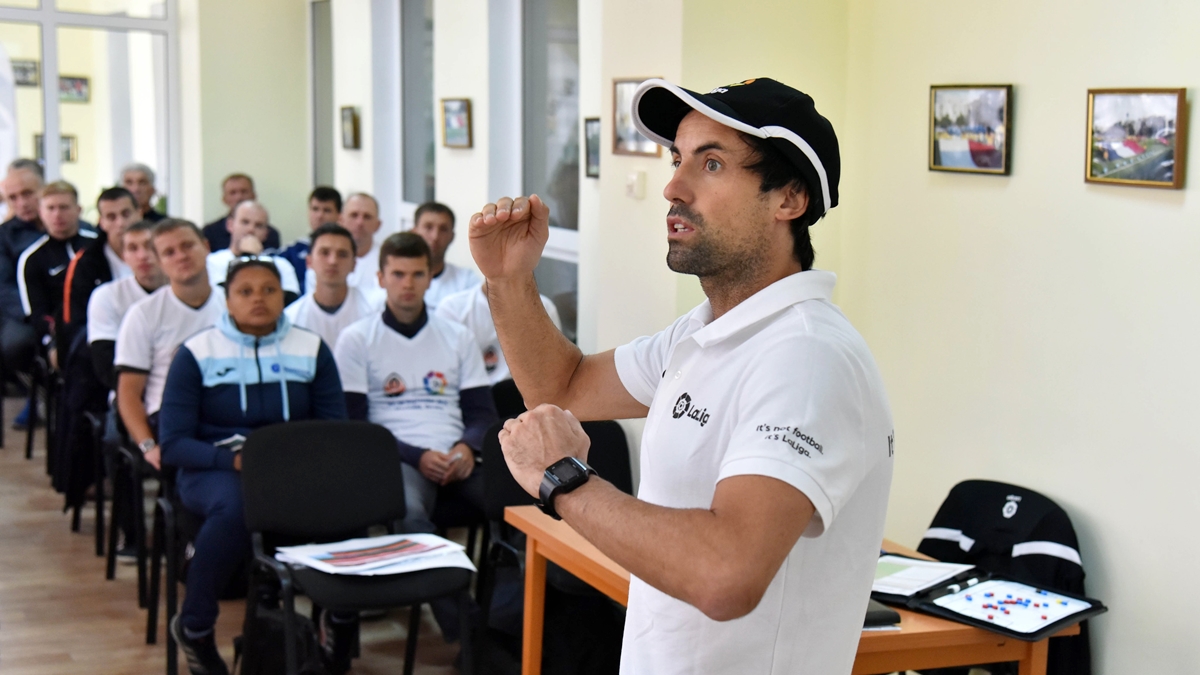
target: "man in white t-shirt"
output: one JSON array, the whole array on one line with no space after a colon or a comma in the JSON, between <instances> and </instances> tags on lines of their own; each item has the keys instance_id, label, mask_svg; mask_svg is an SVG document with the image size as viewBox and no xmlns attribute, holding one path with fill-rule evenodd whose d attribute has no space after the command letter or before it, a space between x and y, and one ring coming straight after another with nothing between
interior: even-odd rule
<instances>
[{"instance_id":1,"label":"man in white t-shirt","mask_svg":"<svg viewBox=\"0 0 1200 675\"><path fill-rule=\"evenodd\" d=\"M355 322L343 331L334 350L351 419L367 419L388 428L395 436L404 466L407 531L431 532L435 529L430 519L441 487L482 508L482 475L474 470L485 432L497 419L486 371L472 337L463 326L427 313L423 300L429 278L429 250L423 239L408 231L389 236L380 247L379 283L386 289L387 301L382 312Z\"/></svg>"},{"instance_id":2,"label":"man in white t-shirt","mask_svg":"<svg viewBox=\"0 0 1200 675\"><path fill-rule=\"evenodd\" d=\"M375 245L374 238L382 224L377 200L369 194L360 192L351 195L346 199L337 222L352 234L356 244L357 258L354 270L347 278L347 284L356 288L371 302L383 306L387 293L379 286L377 274L379 270L379 251ZM310 267L305 276L305 287L310 287L316 283L314 272Z\"/></svg>"},{"instance_id":3,"label":"man in white t-shirt","mask_svg":"<svg viewBox=\"0 0 1200 675\"><path fill-rule=\"evenodd\" d=\"M215 324L225 309L224 293L215 291L210 283L205 263L209 252L207 240L193 223L179 219L167 219L157 223L152 232L151 244L169 284L131 306L121 324L117 339L114 365L118 373L118 409L129 435L150 464L160 466L160 450L157 444L157 417L170 364L179 345L194 333Z\"/></svg>"},{"instance_id":4,"label":"man in white t-shirt","mask_svg":"<svg viewBox=\"0 0 1200 675\"><path fill-rule=\"evenodd\" d=\"M381 307L368 301L361 291L347 283L347 277L353 271L356 261L356 244L350 232L339 225L328 223L318 227L311 232L306 265L313 270L317 282L305 295L285 309L285 313L293 324L317 333L332 349L343 329L360 319L378 313Z\"/></svg>"},{"instance_id":5,"label":"man in white t-shirt","mask_svg":"<svg viewBox=\"0 0 1200 675\"><path fill-rule=\"evenodd\" d=\"M665 188L669 268L698 276L708 300L661 332L599 355L585 356L553 328L538 298L533 273L548 235L549 209L538 198L502 199L471 219L471 249L487 280L496 326L517 386L534 409L507 423L499 438L517 483L632 574L620 669L626 675L704 674L845 675L851 672L881 542L893 461L891 414L879 371L865 342L831 300L835 275L814 270L809 228L836 204L840 162L836 135L806 94L763 77L699 95L658 79L644 81L632 99L634 122L645 136L670 148L676 170ZM589 441L576 419L630 418L645 416L638 499L624 494L585 467Z\"/></svg>"},{"instance_id":6,"label":"man in white t-shirt","mask_svg":"<svg viewBox=\"0 0 1200 675\"><path fill-rule=\"evenodd\" d=\"M430 247L432 259L432 277L429 289L425 296L425 302L428 307L436 309L442 300L450 295L478 286L483 281L478 273L471 269L457 266L446 262L445 255L455 236L455 217L453 211L446 205L436 202L426 202L415 210L413 231L423 237Z\"/></svg>"},{"instance_id":7,"label":"man in white t-shirt","mask_svg":"<svg viewBox=\"0 0 1200 675\"><path fill-rule=\"evenodd\" d=\"M93 291L86 307L86 322L87 340L91 348L94 369L99 380L110 389L116 389L116 376L114 371L115 349L121 324L130 307L167 283L151 244L151 239L154 223L145 219L130 226L122 236L122 261L132 271L132 275L102 284Z\"/></svg>"},{"instance_id":8,"label":"man in white t-shirt","mask_svg":"<svg viewBox=\"0 0 1200 675\"><path fill-rule=\"evenodd\" d=\"M229 248L213 252L208 255L206 262L209 279L212 285L216 286L224 282L230 265L237 257L244 255L253 255L274 263L281 274L281 285L284 291L292 293L293 299L300 294L299 283L293 267L285 260L269 254L274 251L269 251L265 255L263 246L269 232L269 213L259 202L248 200L240 203L235 207L226 222L232 239Z\"/></svg>"},{"instance_id":9,"label":"man in white t-shirt","mask_svg":"<svg viewBox=\"0 0 1200 675\"><path fill-rule=\"evenodd\" d=\"M462 324L470 331L483 357L485 367L493 385L512 378L499 341L492 317L484 284L474 287L451 295L442 300L435 312L437 316ZM545 310L556 329L561 330L561 321L556 307L550 298L540 294L540 299Z\"/></svg>"}]
</instances>

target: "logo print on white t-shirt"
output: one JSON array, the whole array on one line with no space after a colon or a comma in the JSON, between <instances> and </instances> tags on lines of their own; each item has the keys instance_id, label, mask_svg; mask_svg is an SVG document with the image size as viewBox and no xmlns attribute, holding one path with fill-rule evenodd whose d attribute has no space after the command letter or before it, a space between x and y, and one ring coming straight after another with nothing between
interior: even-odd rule
<instances>
[{"instance_id":1,"label":"logo print on white t-shirt","mask_svg":"<svg viewBox=\"0 0 1200 675\"><path fill-rule=\"evenodd\" d=\"M391 373L385 380L383 386L383 391L386 396L393 397L403 394L406 390L406 386L402 378L396 373Z\"/></svg>"},{"instance_id":2,"label":"logo print on white t-shirt","mask_svg":"<svg viewBox=\"0 0 1200 675\"><path fill-rule=\"evenodd\" d=\"M426 390L429 394L436 395L444 394L447 386L447 380L443 373L436 371L430 371L424 378L423 383Z\"/></svg>"},{"instance_id":3,"label":"logo print on white t-shirt","mask_svg":"<svg viewBox=\"0 0 1200 675\"><path fill-rule=\"evenodd\" d=\"M494 371L498 365L499 358L497 350L494 346L490 346L482 353L486 371L490 373Z\"/></svg>"}]
</instances>

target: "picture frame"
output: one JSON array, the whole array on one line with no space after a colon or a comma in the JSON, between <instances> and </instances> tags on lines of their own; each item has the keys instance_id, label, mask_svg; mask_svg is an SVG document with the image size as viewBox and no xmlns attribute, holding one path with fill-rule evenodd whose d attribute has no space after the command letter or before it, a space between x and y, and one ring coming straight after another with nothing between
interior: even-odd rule
<instances>
[{"instance_id":1,"label":"picture frame","mask_svg":"<svg viewBox=\"0 0 1200 675\"><path fill-rule=\"evenodd\" d=\"M613 79L613 154L624 155L662 157L662 147L639 132L633 122L632 99L639 85L648 78L638 78L634 79Z\"/></svg>"},{"instance_id":2,"label":"picture frame","mask_svg":"<svg viewBox=\"0 0 1200 675\"><path fill-rule=\"evenodd\" d=\"M12 59L11 64L15 86L30 87L37 87L41 85L40 68L40 61L29 59Z\"/></svg>"},{"instance_id":3,"label":"picture frame","mask_svg":"<svg viewBox=\"0 0 1200 675\"><path fill-rule=\"evenodd\" d=\"M1185 88L1118 88L1118 89L1088 89L1085 182L1168 189L1182 189L1184 185L1187 141L1187 105Z\"/></svg>"},{"instance_id":4,"label":"picture frame","mask_svg":"<svg viewBox=\"0 0 1200 675\"><path fill-rule=\"evenodd\" d=\"M77 137L73 135L60 135L60 163L74 163L78 162L78 144ZM45 158L44 134L34 134L34 143L35 159L40 162L44 162Z\"/></svg>"},{"instance_id":5,"label":"picture frame","mask_svg":"<svg viewBox=\"0 0 1200 675\"><path fill-rule=\"evenodd\" d=\"M993 84L989 85L931 85L930 90L929 131L929 170L951 172L998 175L1011 175L1012 109L1013 88L1011 84Z\"/></svg>"},{"instance_id":6,"label":"picture frame","mask_svg":"<svg viewBox=\"0 0 1200 675\"><path fill-rule=\"evenodd\" d=\"M589 178L600 178L600 149L601 121L599 117L593 117L584 119L585 153L585 176Z\"/></svg>"},{"instance_id":7,"label":"picture frame","mask_svg":"<svg viewBox=\"0 0 1200 675\"><path fill-rule=\"evenodd\" d=\"M60 75L58 78L59 88L59 101L62 103L90 103L90 82L89 78L81 76Z\"/></svg>"},{"instance_id":8,"label":"picture frame","mask_svg":"<svg viewBox=\"0 0 1200 675\"><path fill-rule=\"evenodd\" d=\"M358 108L353 106L345 106L340 108L342 143L343 149L361 149L360 119L359 115Z\"/></svg>"},{"instance_id":9,"label":"picture frame","mask_svg":"<svg viewBox=\"0 0 1200 675\"><path fill-rule=\"evenodd\" d=\"M443 98L440 102L442 122L442 132L443 146L450 148L468 149L473 147L471 100L467 98Z\"/></svg>"}]
</instances>

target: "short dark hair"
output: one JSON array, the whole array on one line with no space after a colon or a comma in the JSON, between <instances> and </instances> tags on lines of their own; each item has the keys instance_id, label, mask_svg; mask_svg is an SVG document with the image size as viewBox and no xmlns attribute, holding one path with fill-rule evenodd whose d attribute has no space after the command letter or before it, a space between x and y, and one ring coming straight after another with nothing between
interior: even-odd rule
<instances>
[{"instance_id":1,"label":"short dark hair","mask_svg":"<svg viewBox=\"0 0 1200 675\"><path fill-rule=\"evenodd\" d=\"M353 236L350 231L336 223L329 222L321 225L313 231L310 236L310 249L315 249L317 241L321 236L342 236L349 240L353 254L357 257L357 246Z\"/></svg>"},{"instance_id":2,"label":"short dark hair","mask_svg":"<svg viewBox=\"0 0 1200 675\"><path fill-rule=\"evenodd\" d=\"M813 248L809 231L809 227L817 222L824 214L819 206L812 200L820 198L820 191L813 191L797 166L788 160L786 156L772 145L770 141L741 133L742 137L752 149L752 155L746 168L760 177L760 192L765 193L784 187L791 187L797 191L805 193L809 199L806 211L800 216L791 221L791 231L794 239L793 250L794 255L803 270L811 269L815 260L815 252Z\"/></svg>"},{"instance_id":3,"label":"short dark hair","mask_svg":"<svg viewBox=\"0 0 1200 675\"><path fill-rule=\"evenodd\" d=\"M179 218L165 218L153 226L151 238L152 242L161 236L180 229L188 229L193 232L200 241L204 242L206 240L201 230L193 222Z\"/></svg>"},{"instance_id":4,"label":"short dark hair","mask_svg":"<svg viewBox=\"0 0 1200 675\"><path fill-rule=\"evenodd\" d=\"M41 163L35 160L26 158L16 158L8 166L8 170L12 171L19 170L24 170L34 173L40 180L44 181L45 177L44 172L44 168Z\"/></svg>"},{"instance_id":5,"label":"short dark hair","mask_svg":"<svg viewBox=\"0 0 1200 675\"><path fill-rule=\"evenodd\" d=\"M97 209L99 206L100 202L113 202L125 198L129 199L134 208L138 208L138 202L132 193L124 187L116 186L105 189L101 192L97 200Z\"/></svg>"},{"instance_id":6,"label":"short dark hair","mask_svg":"<svg viewBox=\"0 0 1200 675\"><path fill-rule=\"evenodd\" d=\"M247 257L235 258L230 264L223 284L225 292L225 296L228 297L232 283L236 275L246 269L253 268L258 268L265 269L271 272L281 284L281 274L278 268L272 261L258 257L248 256Z\"/></svg>"},{"instance_id":7,"label":"short dark hair","mask_svg":"<svg viewBox=\"0 0 1200 675\"><path fill-rule=\"evenodd\" d=\"M386 267L387 257L416 258L425 258L428 264L432 267L431 252L428 245L422 237L410 231L406 231L393 234L386 238L380 247L379 267L381 271Z\"/></svg>"},{"instance_id":8,"label":"short dark hair","mask_svg":"<svg viewBox=\"0 0 1200 675\"><path fill-rule=\"evenodd\" d=\"M137 232L146 232L153 233L157 223L149 220L142 220L131 225L125 230L125 234Z\"/></svg>"},{"instance_id":9,"label":"short dark hair","mask_svg":"<svg viewBox=\"0 0 1200 675\"><path fill-rule=\"evenodd\" d=\"M333 202L335 206L336 211L341 212L343 203L340 192L334 188L327 186L318 186L309 194L309 202L315 200L319 202Z\"/></svg>"},{"instance_id":10,"label":"short dark hair","mask_svg":"<svg viewBox=\"0 0 1200 675\"><path fill-rule=\"evenodd\" d=\"M442 214L446 215L450 218L452 226L455 224L455 216L452 210L445 204L433 201L422 203L415 211L413 221L414 225L419 222L422 216L427 213Z\"/></svg>"}]
</instances>

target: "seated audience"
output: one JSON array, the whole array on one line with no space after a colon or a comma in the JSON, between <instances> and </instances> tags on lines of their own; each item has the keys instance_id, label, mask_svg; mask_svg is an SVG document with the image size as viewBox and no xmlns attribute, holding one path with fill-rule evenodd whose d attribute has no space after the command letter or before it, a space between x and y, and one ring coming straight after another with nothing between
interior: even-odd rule
<instances>
[{"instance_id":1,"label":"seated audience","mask_svg":"<svg viewBox=\"0 0 1200 675\"><path fill-rule=\"evenodd\" d=\"M369 301L382 305L385 299L385 293L378 283L379 255L374 239L381 226L378 203L373 196L366 193L355 193L346 199L338 223L350 232L354 238L358 255L354 270L347 278L348 285L358 288ZM306 272L306 288L316 283L312 268Z\"/></svg>"},{"instance_id":2,"label":"seated audience","mask_svg":"<svg viewBox=\"0 0 1200 675\"><path fill-rule=\"evenodd\" d=\"M156 193L155 181L156 177L154 171L146 165L141 163L132 163L125 166L121 172L121 185L134 196L139 213L139 220L147 220L152 222L157 222L167 217L163 214L154 209L154 197Z\"/></svg>"},{"instance_id":3,"label":"seated audience","mask_svg":"<svg viewBox=\"0 0 1200 675\"><path fill-rule=\"evenodd\" d=\"M472 288L482 283L482 277L474 270L453 265L445 261L445 255L455 236L454 228L455 218L453 211L446 205L435 202L428 202L418 207L414 215L415 222L413 231L421 236L429 245L431 252L431 267L432 279L424 300L430 308L436 309L442 299L452 294Z\"/></svg>"},{"instance_id":4,"label":"seated audience","mask_svg":"<svg viewBox=\"0 0 1200 675\"><path fill-rule=\"evenodd\" d=\"M475 471L475 453L480 451L485 431L498 420L480 353L465 327L428 314L423 299L429 283L430 250L421 237L407 231L389 236L380 247L379 283L386 291L386 305L381 313L360 320L344 329L334 349L351 419L367 419L388 428L396 438L404 465L407 514L404 527L410 532L432 532L435 528L430 519L441 486L482 507L481 473Z\"/></svg>"},{"instance_id":5,"label":"seated audience","mask_svg":"<svg viewBox=\"0 0 1200 675\"><path fill-rule=\"evenodd\" d=\"M222 201L229 210L227 215L206 225L203 229L203 233L212 251L217 251L229 248L231 238L227 223L235 207L242 202L257 199L253 181L250 176L242 173L234 173L226 177L222 182ZM265 248L274 250L281 246L280 234L274 227L268 226L266 236L263 240Z\"/></svg>"},{"instance_id":6,"label":"seated audience","mask_svg":"<svg viewBox=\"0 0 1200 675\"><path fill-rule=\"evenodd\" d=\"M219 592L246 562L251 550L250 534L246 529L240 479L241 459L238 446L230 447L220 442L236 435L247 436L256 428L293 420L346 418L346 411L337 369L329 349L315 333L294 327L283 314L284 300L276 265L262 260L240 261L230 269L225 289L228 308L215 326L186 339L172 361L162 407L161 426L164 464L177 468L178 494L185 508L204 518L188 568L186 597L170 628L185 653L192 674L227 673L213 639ZM349 655L350 639L346 643L344 658Z\"/></svg>"},{"instance_id":7,"label":"seated audience","mask_svg":"<svg viewBox=\"0 0 1200 675\"><path fill-rule=\"evenodd\" d=\"M42 167L34 160L20 159L11 162L0 188L4 195L11 217L0 226L0 353L6 374L29 372L36 352L37 338L35 330L26 320L17 279L17 264L23 251L45 233L38 214L40 194L43 187ZM27 407L14 420L14 428L23 428L28 417Z\"/></svg>"},{"instance_id":8,"label":"seated audience","mask_svg":"<svg viewBox=\"0 0 1200 675\"><path fill-rule=\"evenodd\" d=\"M23 252L18 260L18 282L23 310L44 345L50 346L56 338L56 327L61 324L66 273L67 268L77 252L97 240L99 234L95 230L81 228L79 217L81 212L76 189L64 180L48 184L43 188L39 203L39 217L47 232ZM63 342L62 347L64 352L70 345Z\"/></svg>"},{"instance_id":9,"label":"seated audience","mask_svg":"<svg viewBox=\"0 0 1200 675\"><path fill-rule=\"evenodd\" d=\"M169 283L131 306L120 326L116 347L114 365L118 373L118 411L131 440L142 452L146 460L157 468L160 464L160 452L157 442L158 415L172 358L181 342L197 332L214 325L225 309L225 297L210 285L205 262L209 248L199 229L191 222L178 219L167 219L154 226L150 244Z\"/></svg>"},{"instance_id":10,"label":"seated audience","mask_svg":"<svg viewBox=\"0 0 1200 675\"><path fill-rule=\"evenodd\" d=\"M114 364L116 344L123 318L134 304L144 299L167 283L151 245L151 238L154 224L146 219L130 226L124 233L122 245L122 258L133 274L129 276L102 284L93 291L86 307L86 322L87 342L91 346L93 366L98 379L109 389L115 390L117 385Z\"/></svg>"},{"instance_id":11,"label":"seated audience","mask_svg":"<svg viewBox=\"0 0 1200 675\"><path fill-rule=\"evenodd\" d=\"M89 299L96 288L105 283L130 276L132 272L129 266L124 262L122 252L123 236L128 227L142 220L142 215L132 194L123 187L114 187L102 191L97 201L99 216L99 234L92 244L77 252L67 268L64 286L65 294L63 301L63 322L66 333L60 341L70 345L71 336L86 322Z\"/></svg>"},{"instance_id":12,"label":"seated audience","mask_svg":"<svg viewBox=\"0 0 1200 675\"><path fill-rule=\"evenodd\" d=\"M223 284L230 266L238 256L260 256L273 263L275 259L273 255L264 255L264 242L268 235L269 213L259 202L248 200L237 205L227 222L231 238L229 248L209 253L207 264L210 282L214 285ZM290 265L278 265L282 280L284 290L299 296L299 285L294 271Z\"/></svg>"},{"instance_id":13,"label":"seated audience","mask_svg":"<svg viewBox=\"0 0 1200 675\"><path fill-rule=\"evenodd\" d=\"M306 274L307 268L305 260L311 245L310 236L316 229L325 224L337 222L341 214L342 204L341 194L334 188L320 185L310 193L308 201L308 221L310 234L301 237L280 252L277 256L288 261L300 281L300 294L308 293Z\"/></svg>"},{"instance_id":14,"label":"seated audience","mask_svg":"<svg viewBox=\"0 0 1200 675\"><path fill-rule=\"evenodd\" d=\"M491 313L485 285L481 284L474 288L459 292L446 297L436 308L436 315L463 325L469 330L481 352L486 370L493 385L513 378L503 354ZM539 295L544 307L555 327L561 330L561 321L556 307L549 297Z\"/></svg>"},{"instance_id":15,"label":"seated audience","mask_svg":"<svg viewBox=\"0 0 1200 675\"><path fill-rule=\"evenodd\" d=\"M349 231L339 225L328 223L312 231L311 249L306 256L307 264L314 272L316 282L307 294L286 308L285 313L293 324L315 332L330 346L335 345L342 330L359 319L378 313L380 306L369 302L359 289L348 285L347 278L354 268L356 260L355 240Z\"/></svg>"}]
</instances>

